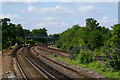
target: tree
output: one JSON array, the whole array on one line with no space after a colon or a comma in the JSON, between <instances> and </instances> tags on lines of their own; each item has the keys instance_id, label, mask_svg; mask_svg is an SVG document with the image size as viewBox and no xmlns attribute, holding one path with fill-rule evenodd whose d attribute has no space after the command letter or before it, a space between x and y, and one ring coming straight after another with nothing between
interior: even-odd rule
<instances>
[{"instance_id":1,"label":"tree","mask_svg":"<svg viewBox=\"0 0 120 80\"><path fill-rule=\"evenodd\" d=\"M16 40L15 41L15 37L16 39L15 32L16 34L15 29L16 31L15 26L17 25L10 23L10 19L9 18L5 18L3 19L2 20L2 38L3 46L2 44L3 49L8 47L14 44Z\"/></svg>"},{"instance_id":2,"label":"tree","mask_svg":"<svg viewBox=\"0 0 120 80\"><path fill-rule=\"evenodd\" d=\"M47 36L47 31L44 27L43 29L33 29L31 34L34 35L43 37L47 37L48 35Z\"/></svg>"},{"instance_id":3,"label":"tree","mask_svg":"<svg viewBox=\"0 0 120 80\"><path fill-rule=\"evenodd\" d=\"M25 35L24 30L21 25L22 24L17 24L16 27L16 36L19 37L23 37L24 39Z\"/></svg>"},{"instance_id":4,"label":"tree","mask_svg":"<svg viewBox=\"0 0 120 80\"><path fill-rule=\"evenodd\" d=\"M112 35L112 40L114 44L117 43L120 45L120 24L117 24L112 27L113 28Z\"/></svg>"},{"instance_id":5,"label":"tree","mask_svg":"<svg viewBox=\"0 0 120 80\"><path fill-rule=\"evenodd\" d=\"M11 23L10 24L10 19L8 18L3 18L5 19L1 19L2 27L2 41L3 45L2 43L2 48L5 49L9 47L14 45L16 43L20 43L23 42L19 40L19 39L23 40L24 36L24 31L21 25L22 24L16 24L18 25Z\"/></svg>"},{"instance_id":6,"label":"tree","mask_svg":"<svg viewBox=\"0 0 120 80\"><path fill-rule=\"evenodd\" d=\"M44 37L48 37L47 30L45 28L42 28L42 29L33 29L31 33L32 36L38 36L41 37L41 39L33 39L37 41L40 41L41 43L47 43L47 39L44 38ZM42 37L43 37L43 38Z\"/></svg>"},{"instance_id":7,"label":"tree","mask_svg":"<svg viewBox=\"0 0 120 80\"><path fill-rule=\"evenodd\" d=\"M28 29L24 29L24 34L25 36L30 35L31 35L31 31Z\"/></svg>"},{"instance_id":8,"label":"tree","mask_svg":"<svg viewBox=\"0 0 120 80\"><path fill-rule=\"evenodd\" d=\"M109 41L110 44L107 45L111 46L107 49L106 50L106 55L109 57L106 58L106 62L108 66L108 67L112 68L110 67L114 68L114 71L116 71L120 70L120 64L119 66L120 62L120 24L117 24L111 27L114 29L111 31L112 35L112 37Z\"/></svg>"},{"instance_id":9,"label":"tree","mask_svg":"<svg viewBox=\"0 0 120 80\"><path fill-rule=\"evenodd\" d=\"M3 18L5 19L0 19L0 21L2 29L2 44L3 42L2 47L4 49L6 49L14 45L16 44L14 43L18 43L18 45L20 45L24 44L25 40L26 39L24 39L26 35L34 35L43 37L47 37L48 36L47 31L45 28L41 29L33 29L32 31L25 29L23 29L21 24L14 24L9 22L12 21L8 18ZM40 39L40 42L45 43L47 43L47 40L45 39ZM33 44L36 42L32 39L27 41L31 43ZM0 29L1 31L1 27Z\"/></svg>"},{"instance_id":10,"label":"tree","mask_svg":"<svg viewBox=\"0 0 120 80\"><path fill-rule=\"evenodd\" d=\"M87 47L93 51L94 49L98 49L102 46L104 45L103 38L103 36L101 32L102 31L96 30L94 32L93 30L90 34L89 32L90 35L87 37L89 37L88 42L86 45L87 45Z\"/></svg>"},{"instance_id":11,"label":"tree","mask_svg":"<svg viewBox=\"0 0 120 80\"><path fill-rule=\"evenodd\" d=\"M86 20L86 27L89 27L91 29L95 29L95 28L99 27L99 23L97 23L97 20L92 19L94 18L89 18L87 19Z\"/></svg>"},{"instance_id":12,"label":"tree","mask_svg":"<svg viewBox=\"0 0 120 80\"><path fill-rule=\"evenodd\" d=\"M9 18L3 18L5 19L1 19L2 26L2 30L5 30L7 27L8 29L8 27L10 20Z\"/></svg>"},{"instance_id":13,"label":"tree","mask_svg":"<svg viewBox=\"0 0 120 80\"><path fill-rule=\"evenodd\" d=\"M87 48L92 50L93 52L95 49L99 49L102 45L103 46L105 42L104 39L104 38L107 39L109 38L105 38L109 30L106 29L106 28L99 26L99 24L96 19L95 21L93 18L89 18L87 19L86 20L86 27L81 27L78 25L73 25L73 27L68 29L61 34L58 41L56 41L56 46L62 49L70 50L71 48L79 46L83 46L87 47Z\"/></svg>"},{"instance_id":14,"label":"tree","mask_svg":"<svg viewBox=\"0 0 120 80\"><path fill-rule=\"evenodd\" d=\"M47 40L51 43L53 43L59 39L60 34L55 34L51 35L50 33L49 37L51 37Z\"/></svg>"}]
</instances>

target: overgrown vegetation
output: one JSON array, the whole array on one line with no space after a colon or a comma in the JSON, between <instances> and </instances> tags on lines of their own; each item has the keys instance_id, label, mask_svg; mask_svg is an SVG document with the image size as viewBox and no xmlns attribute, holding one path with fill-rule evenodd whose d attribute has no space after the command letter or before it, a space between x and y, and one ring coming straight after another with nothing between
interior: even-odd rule
<instances>
[{"instance_id":1,"label":"overgrown vegetation","mask_svg":"<svg viewBox=\"0 0 120 80\"><path fill-rule=\"evenodd\" d=\"M113 29L111 30L109 30L109 29L102 26L99 26L99 24L96 20L92 18L88 18L87 20L86 18L86 26L82 27L78 25L74 25L73 27L68 29L62 33L61 34L59 40L58 39L55 43L55 47L66 50L70 51L71 55L70 57L71 59L71 63L77 62L78 65L83 64L89 66L95 61L95 57L93 56L97 56L100 55L105 56L105 59L102 59L105 61L103 67L104 65L106 69L103 69L104 73L108 74L106 70L110 69L111 72L119 73L117 72L120 71L120 24L113 25L111 28Z\"/></svg>"},{"instance_id":2,"label":"overgrown vegetation","mask_svg":"<svg viewBox=\"0 0 120 80\"><path fill-rule=\"evenodd\" d=\"M107 78L109 78L119 80L120 78L119 76L120 72L120 71L114 71L114 68L107 68L107 67L103 65L99 62L94 61L89 64L83 64L81 63L80 65L79 60L75 60L75 61L72 60L67 58L67 59L59 57L55 57L53 58L58 59L68 62L70 64L71 64L85 68L89 68L88 69L96 71L102 74Z\"/></svg>"},{"instance_id":3,"label":"overgrown vegetation","mask_svg":"<svg viewBox=\"0 0 120 80\"><path fill-rule=\"evenodd\" d=\"M47 37L48 36L47 31L45 28L41 29L34 29L31 31L27 29L23 29L21 24L14 24L9 22L12 21L8 18L3 18L5 19L1 19L0 21L2 24L2 48L5 49L9 48L9 47L13 46L17 43L19 45L23 45L25 42L30 44L41 43L46 43L47 40L45 39L34 39L30 38L32 39L27 39L26 41L25 36L38 36Z\"/></svg>"},{"instance_id":4,"label":"overgrown vegetation","mask_svg":"<svg viewBox=\"0 0 120 80\"><path fill-rule=\"evenodd\" d=\"M84 46L80 47L76 47L71 50L70 53L71 54L70 57L71 60L78 60L81 65L81 63L84 64L88 64L95 60L96 59L92 56L92 52L89 50L85 48L87 47L82 47Z\"/></svg>"}]
</instances>

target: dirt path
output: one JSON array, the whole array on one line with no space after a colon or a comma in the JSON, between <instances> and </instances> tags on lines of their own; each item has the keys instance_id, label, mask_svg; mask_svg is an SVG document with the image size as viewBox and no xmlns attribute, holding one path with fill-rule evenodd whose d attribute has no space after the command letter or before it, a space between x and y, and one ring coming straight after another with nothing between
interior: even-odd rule
<instances>
[{"instance_id":1,"label":"dirt path","mask_svg":"<svg viewBox=\"0 0 120 80\"><path fill-rule=\"evenodd\" d=\"M1 73L2 77L3 78L10 78L14 76L14 72L13 63L13 59L10 55L10 54L12 51L12 49L10 49L4 52L3 53L2 58L1 62L2 61L1 65L2 67L2 75Z\"/></svg>"}]
</instances>

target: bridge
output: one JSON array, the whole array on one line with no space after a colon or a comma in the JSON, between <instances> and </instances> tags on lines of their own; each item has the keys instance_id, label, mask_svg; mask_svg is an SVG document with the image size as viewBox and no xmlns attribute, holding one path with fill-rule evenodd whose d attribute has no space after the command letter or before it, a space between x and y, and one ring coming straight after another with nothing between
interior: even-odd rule
<instances>
[{"instance_id":1,"label":"bridge","mask_svg":"<svg viewBox=\"0 0 120 80\"><path fill-rule=\"evenodd\" d=\"M43 36L31 35L33 36L29 35L26 35L25 38L25 45L28 38L29 39L40 39L38 40L45 39L52 38L54 37L48 36Z\"/></svg>"},{"instance_id":2,"label":"bridge","mask_svg":"<svg viewBox=\"0 0 120 80\"><path fill-rule=\"evenodd\" d=\"M53 37L43 36L39 36L36 35L32 36L25 36L25 39L30 38L51 38Z\"/></svg>"}]
</instances>

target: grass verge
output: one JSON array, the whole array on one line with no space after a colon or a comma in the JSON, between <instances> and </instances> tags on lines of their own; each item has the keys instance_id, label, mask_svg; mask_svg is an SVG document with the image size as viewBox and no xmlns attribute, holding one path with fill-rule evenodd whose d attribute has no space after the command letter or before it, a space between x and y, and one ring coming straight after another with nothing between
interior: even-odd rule
<instances>
[{"instance_id":1,"label":"grass verge","mask_svg":"<svg viewBox=\"0 0 120 80\"><path fill-rule=\"evenodd\" d=\"M95 61L90 63L91 64L80 64L79 61L75 60L77 61L73 61L69 59L59 57L55 57L55 55L53 58L61 60L69 63L70 64L76 65L81 67L90 69L91 70L96 71L102 74L107 78L116 78L120 80L120 76L119 78L120 74L120 71L118 71L114 72L112 68L108 68L103 65L99 62Z\"/></svg>"}]
</instances>

